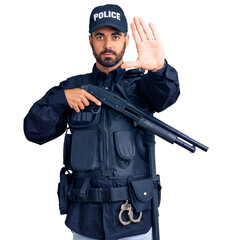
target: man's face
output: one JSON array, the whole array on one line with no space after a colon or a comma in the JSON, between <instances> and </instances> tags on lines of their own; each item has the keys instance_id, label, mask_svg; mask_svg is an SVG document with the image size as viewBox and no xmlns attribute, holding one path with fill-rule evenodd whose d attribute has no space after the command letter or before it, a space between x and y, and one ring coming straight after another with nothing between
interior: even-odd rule
<instances>
[{"instance_id":1,"label":"man's face","mask_svg":"<svg viewBox=\"0 0 232 240\"><path fill-rule=\"evenodd\" d=\"M112 67L121 62L122 64L122 58L125 52L125 48L127 47L129 38L128 37L128 36L114 28L106 26L98 29L91 34L93 35L89 37L91 46L93 51L93 53L98 63L105 67Z\"/></svg>"}]
</instances>

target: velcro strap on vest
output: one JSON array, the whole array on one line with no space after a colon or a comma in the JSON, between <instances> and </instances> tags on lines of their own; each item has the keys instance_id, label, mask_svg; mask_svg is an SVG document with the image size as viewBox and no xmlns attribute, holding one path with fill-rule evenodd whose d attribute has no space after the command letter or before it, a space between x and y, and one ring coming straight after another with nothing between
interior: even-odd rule
<instances>
[{"instance_id":1,"label":"velcro strap on vest","mask_svg":"<svg viewBox=\"0 0 232 240\"><path fill-rule=\"evenodd\" d=\"M79 191L79 196L81 200L86 201L88 195L88 191L90 180L90 178L85 178L85 179L80 190Z\"/></svg>"},{"instance_id":2,"label":"velcro strap on vest","mask_svg":"<svg viewBox=\"0 0 232 240\"><path fill-rule=\"evenodd\" d=\"M125 200L129 200L129 196L128 187L120 187L116 188L108 188L110 189L104 188L90 188L88 192L88 197L84 200L80 197L80 193L81 189L72 189L72 190L69 194L69 198L71 201L78 202L107 202Z\"/></svg>"}]
</instances>

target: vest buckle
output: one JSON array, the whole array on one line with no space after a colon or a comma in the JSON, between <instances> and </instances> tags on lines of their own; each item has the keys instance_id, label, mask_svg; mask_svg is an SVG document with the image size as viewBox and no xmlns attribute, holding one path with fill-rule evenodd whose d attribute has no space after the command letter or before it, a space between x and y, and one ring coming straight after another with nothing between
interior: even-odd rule
<instances>
[{"instance_id":1,"label":"vest buckle","mask_svg":"<svg viewBox=\"0 0 232 240\"><path fill-rule=\"evenodd\" d=\"M98 200L100 202L106 202L110 201L110 193L109 189L98 188L97 190Z\"/></svg>"}]
</instances>

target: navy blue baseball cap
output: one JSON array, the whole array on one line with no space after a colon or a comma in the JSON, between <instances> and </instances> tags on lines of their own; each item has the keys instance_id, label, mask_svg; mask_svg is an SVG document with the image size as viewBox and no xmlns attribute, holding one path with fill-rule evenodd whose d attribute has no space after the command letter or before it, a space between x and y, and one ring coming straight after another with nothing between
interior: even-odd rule
<instances>
[{"instance_id":1,"label":"navy blue baseball cap","mask_svg":"<svg viewBox=\"0 0 232 240\"><path fill-rule=\"evenodd\" d=\"M90 16L89 31L90 34L99 28L106 26L110 26L115 28L119 30L121 32L126 33L128 30L127 20L122 9L117 5L109 4L107 4L107 5L95 7L92 11Z\"/></svg>"}]
</instances>

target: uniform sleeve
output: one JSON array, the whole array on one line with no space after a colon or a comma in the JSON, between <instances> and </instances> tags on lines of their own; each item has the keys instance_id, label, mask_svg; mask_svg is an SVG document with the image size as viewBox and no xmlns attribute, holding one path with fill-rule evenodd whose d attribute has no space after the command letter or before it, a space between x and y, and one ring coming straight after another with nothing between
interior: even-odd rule
<instances>
[{"instance_id":1,"label":"uniform sleeve","mask_svg":"<svg viewBox=\"0 0 232 240\"><path fill-rule=\"evenodd\" d=\"M54 87L47 92L42 98L33 105L26 116L24 120L24 131L25 135L28 140L38 144L42 144L47 142L63 134L66 128L67 124L67 110L70 109L64 93L64 87L65 85L63 81L58 87Z\"/></svg>"},{"instance_id":2,"label":"uniform sleeve","mask_svg":"<svg viewBox=\"0 0 232 240\"><path fill-rule=\"evenodd\" d=\"M178 74L176 70L168 64L166 60L165 59L165 64L163 68L155 72L150 71L146 74L144 76L141 80L140 83L140 93L143 98L149 103L156 112L160 112L164 110L176 102L180 94L179 82L178 79Z\"/></svg>"}]
</instances>

